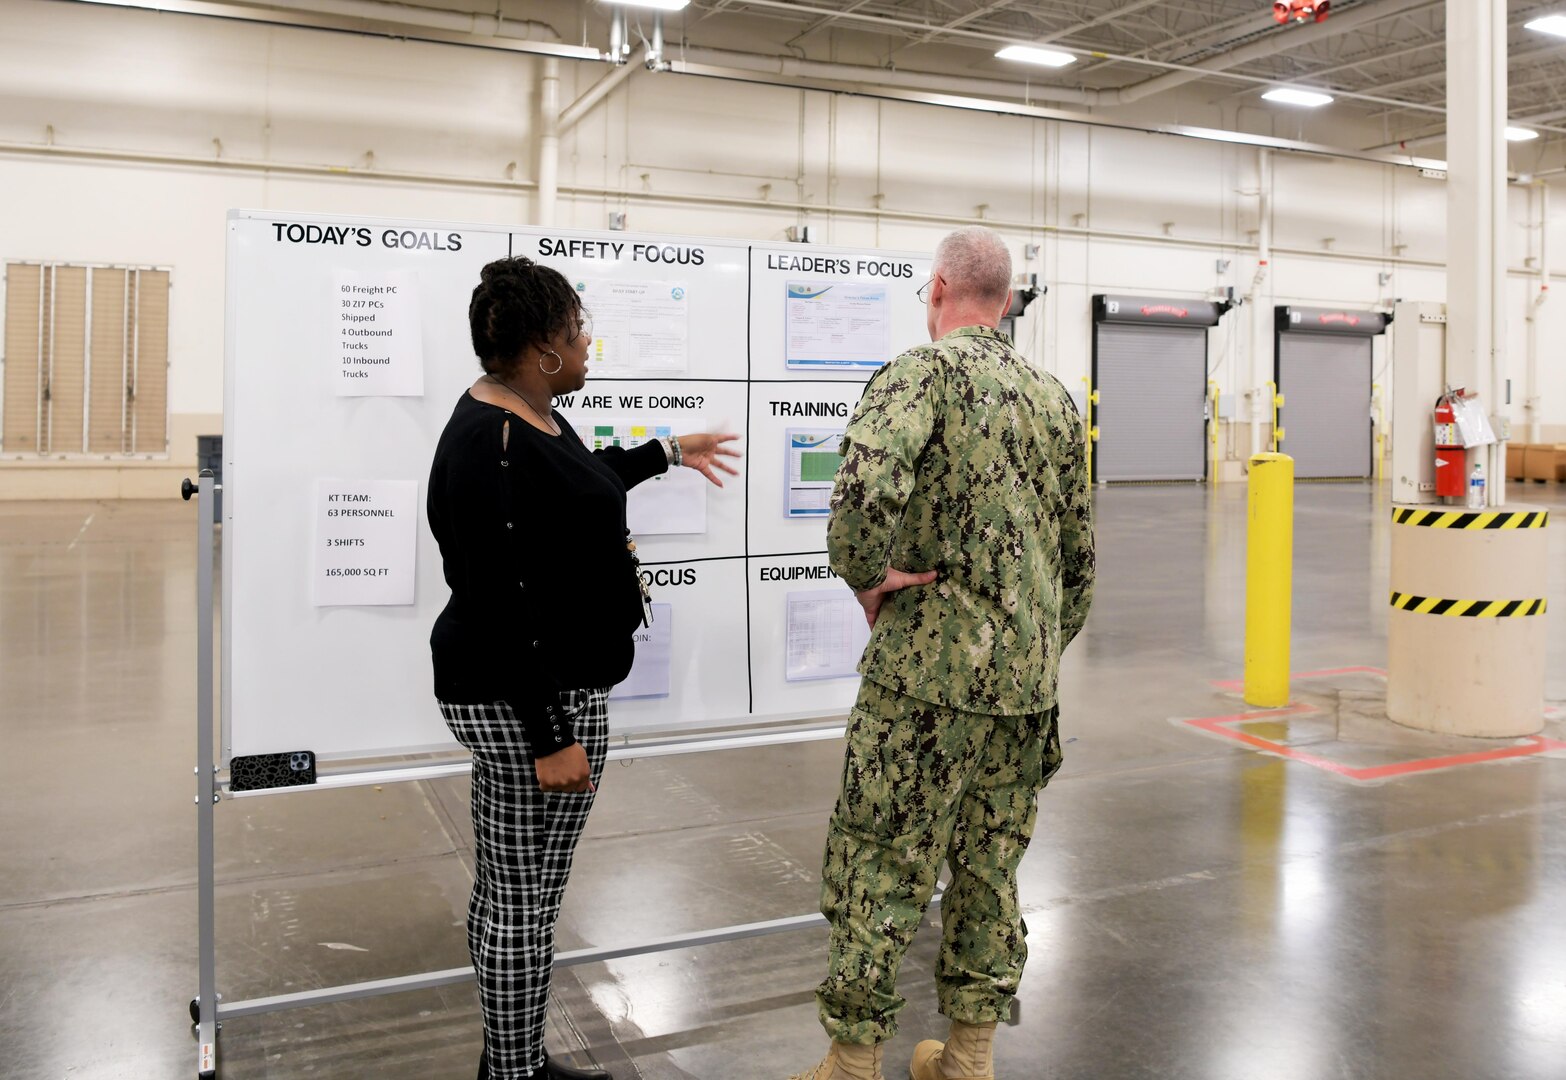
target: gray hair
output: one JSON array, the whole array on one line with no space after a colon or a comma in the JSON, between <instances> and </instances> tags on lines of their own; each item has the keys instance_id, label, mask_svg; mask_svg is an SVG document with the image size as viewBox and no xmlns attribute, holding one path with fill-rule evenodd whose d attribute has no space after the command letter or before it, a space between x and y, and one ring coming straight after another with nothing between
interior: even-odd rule
<instances>
[{"instance_id":1,"label":"gray hair","mask_svg":"<svg viewBox=\"0 0 1566 1080\"><path fill-rule=\"evenodd\" d=\"M954 231L942 239L936 249L932 270L945 280L947 286L958 298L1002 302L1011 288L1012 268L1010 252L1002 238L991 229L980 226L971 226Z\"/></svg>"}]
</instances>

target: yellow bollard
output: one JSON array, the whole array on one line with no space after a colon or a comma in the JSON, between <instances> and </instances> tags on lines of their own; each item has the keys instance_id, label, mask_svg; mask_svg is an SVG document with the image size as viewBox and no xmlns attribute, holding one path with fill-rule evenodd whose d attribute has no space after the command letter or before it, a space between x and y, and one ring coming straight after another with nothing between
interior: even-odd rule
<instances>
[{"instance_id":1,"label":"yellow bollard","mask_svg":"<svg viewBox=\"0 0 1566 1080\"><path fill-rule=\"evenodd\" d=\"M1285 403L1285 396L1278 392L1278 388L1275 382L1270 381L1265 384L1269 389L1272 414L1272 428L1270 440L1271 451L1277 454L1286 434L1280 425L1280 411Z\"/></svg>"},{"instance_id":2,"label":"yellow bollard","mask_svg":"<svg viewBox=\"0 0 1566 1080\"><path fill-rule=\"evenodd\" d=\"M1250 705L1267 708L1281 707L1289 703L1292 582L1292 551L1294 460L1282 453L1261 453L1250 458L1248 489L1246 622L1244 701Z\"/></svg>"},{"instance_id":3,"label":"yellow bollard","mask_svg":"<svg viewBox=\"0 0 1566 1080\"><path fill-rule=\"evenodd\" d=\"M1093 479L1092 462L1094 446L1099 437L1099 430L1094 424L1094 410L1100 399L1100 393L1093 389L1089 376L1084 376L1082 380L1087 389L1085 400L1084 435L1085 439L1085 462L1090 481Z\"/></svg>"},{"instance_id":4,"label":"yellow bollard","mask_svg":"<svg viewBox=\"0 0 1566 1080\"><path fill-rule=\"evenodd\" d=\"M1211 487L1220 482L1220 464L1219 449L1220 427L1219 415L1220 391L1219 384L1209 379L1209 439L1212 450L1208 482Z\"/></svg>"}]
</instances>

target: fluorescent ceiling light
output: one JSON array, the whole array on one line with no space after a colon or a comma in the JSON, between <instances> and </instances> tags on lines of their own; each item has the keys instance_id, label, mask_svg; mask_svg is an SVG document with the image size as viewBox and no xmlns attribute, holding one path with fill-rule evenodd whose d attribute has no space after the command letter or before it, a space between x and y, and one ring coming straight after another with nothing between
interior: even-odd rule
<instances>
[{"instance_id":1,"label":"fluorescent ceiling light","mask_svg":"<svg viewBox=\"0 0 1566 1080\"><path fill-rule=\"evenodd\" d=\"M1262 97L1267 100L1287 104L1315 108L1331 103L1334 99L1329 94L1290 88L1274 88L1264 93Z\"/></svg>"},{"instance_id":2,"label":"fluorescent ceiling light","mask_svg":"<svg viewBox=\"0 0 1566 1080\"><path fill-rule=\"evenodd\" d=\"M1012 45L1002 49L995 54L996 58L1020 61L1052 67L1063 67L1075 62L1076 55L1060 51L1020 45Z\"/></svg>"},{"instance_id":3,"label":"fluorescent ceiling light","mask_svg":"<svg viewBox=\"0 0 1566 1080\"><path fill-rule=\"evenodd\" d=\"M666 11L679 11L688 6L690 0L605 0L606 3L635 7L648 8Z\"/></svg>"},{"instance_id":4,"label":"fluorescent ceiling light","mask_svg":"<svg viewBox=\"0 0 1566 1080\"><path fill-rule=\"evenodd\" d=\"M1525 23L1525 29L1566 37L1566 15L1555 14L1541 17Z\"/></svg>"},{"instance_id":5,"label":"fluorescent ceiling light","mask_svg":"<svg viewBox=\"0 0 1566 1080\"><path fill-rule=\"evenodd\" d=\"M1507 140L1513 142L1520 142L1533 140L1539 138L1539 133L1528 129L1508 126L1505 130L1505 135Z\"/></svg>"}]
</instances>

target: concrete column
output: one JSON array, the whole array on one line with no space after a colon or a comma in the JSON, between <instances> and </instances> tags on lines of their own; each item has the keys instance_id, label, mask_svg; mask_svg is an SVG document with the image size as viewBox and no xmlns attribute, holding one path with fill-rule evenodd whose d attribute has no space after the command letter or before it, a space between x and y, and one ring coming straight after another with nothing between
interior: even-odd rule
<instances>
[{"instance_id":1,"label":"concrete column","mask_svg":"<svg viewBox=\"0 0 1566 1080\"><path fill-rule=\"evenodd\" d=\"M1486 410L1494 414L1503 408L1508 370L1504 337L1507 173L1504 131L1507 93L1505 0L1446 0L1448 159L1448 296L1443 363L1438 316L1415 305L1401 305L1399 311L1418 318L1418 326L1402 326L1396 385L1400 401L1394 488L1403 504L1393 506L1387 714L1395 722L1425 730L1465 736L1512 737L1538 732L1542 726L1548 577L1547 514L1520 507L1469 514L1462 507L1419 506L1428 496L1421 488L1429 460L1433 381L1477 391ZM1504 506L1504 444L1470 453L1468 467L1483 461L1490 507ZM1426 397L1424 403L1409 403L1410 393ZM1423 464L1409 454L1427 455Z\"/></svg>"},{"instance_id":2,"label":"concrete column","mask_svg":"<svg viewBox=\"0 0 1566 1080\"><path fill-rule=\"evenodd\" d=\"M1402 507L1394 509L1390 582L1394 600L1389 615L1388 716L1397 723L1426 731L1473 737L1516 737L1542 730L1546 668L1549 533L1547 511L1514 506L1494 514L1494 528L1481 521L1462 528L1464 512L1444 508Z\"/></svg>"},{"instance_id":3,"label":"concrete column","mask_svg":"<svg viewBox=\"0 0 1566 1080\"><path fill-rule=\"evenodd\" d=\"M1487 412L1499 412L1504 405L1508 370L1505 345L1505 309L1507 164L1505 132L1507 99L1506 0L1446 0L1447 120L1448 140L1447 223L1448 301L1447 382L1478 391ZM1484 454L1485 477L1491 505L1504 505L1504 448Z\"/></svg>"}]
</instances>

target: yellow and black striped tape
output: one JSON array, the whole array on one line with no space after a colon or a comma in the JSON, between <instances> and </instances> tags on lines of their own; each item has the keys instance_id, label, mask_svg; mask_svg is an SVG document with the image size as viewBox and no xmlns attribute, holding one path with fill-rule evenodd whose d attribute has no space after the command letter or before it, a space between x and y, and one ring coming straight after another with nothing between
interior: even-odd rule
<instances>
[{"instance_id":1,"label":"yellow and black striped tape","mask_svg":"<svg viewBox=\"0 0 1566 1080\"><path fill-rule=\"evenodd\" d=\"M1492 618L1523 617L1546 614L1548 601L1543 598L1528 600L1457 600L1426 597L1392 591L1390 601L1393 608L1417 613L1461 617Z\"/></svg>"},{"instance_id":2,"label":"yellow and black striped tape","mask_svg":"<svg viewBox=\"0 0 1566 1080\"><path fill-rule=\"evenodd\" d=\"M1394 524L1441 528L1484 530L1509 530L1543 528L1548 526L1548 511L1498 511L1480 512L1409 508L1394 508L1393 513Z\"/></svg>"}]
</instances>

